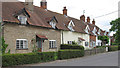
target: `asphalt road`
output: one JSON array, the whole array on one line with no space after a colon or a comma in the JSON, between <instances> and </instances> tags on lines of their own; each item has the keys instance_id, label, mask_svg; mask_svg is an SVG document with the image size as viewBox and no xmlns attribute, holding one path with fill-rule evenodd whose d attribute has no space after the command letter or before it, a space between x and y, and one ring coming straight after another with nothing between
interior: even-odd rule
<instances>
[{"instance_id":1,"label":"asphalt road","mask_svg":"<svg viewBox=\"0 0 120 68\"><path fill-rule=\"evenodd\" d=\"M22 66L118 66L118 53L120 53L116 51L116 52L103 53L95 55L83 57L74 59L63 60L59 60L51 62L43 63L32 64L24 65Z\"/></svg>"}]
</instances>

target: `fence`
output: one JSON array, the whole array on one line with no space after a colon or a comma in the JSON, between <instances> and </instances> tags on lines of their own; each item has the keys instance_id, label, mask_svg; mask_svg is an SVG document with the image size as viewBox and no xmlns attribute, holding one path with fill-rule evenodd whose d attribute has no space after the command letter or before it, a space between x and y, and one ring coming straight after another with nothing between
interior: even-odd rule
<instances>
[{"instance_id":1,"label":"fence","mask_svg":"<svg viewBox=\"0 0 120 68\"><path fill-rule=\"evenodd\" d=\"M95 54L102 53L106 52L106 48L94 48L96 49L86 50L85 51L85 56L94 55Z\"/></svg>"}]
</instances>

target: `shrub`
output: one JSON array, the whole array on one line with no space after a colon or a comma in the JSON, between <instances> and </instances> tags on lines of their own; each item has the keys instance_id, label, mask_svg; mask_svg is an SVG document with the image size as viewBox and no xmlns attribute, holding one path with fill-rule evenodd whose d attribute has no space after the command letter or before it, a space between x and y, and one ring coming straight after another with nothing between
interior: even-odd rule
<instances>
[{"instance_id":1,"label":"shrub","mask_svg":"<svg viewBox=\"0 0 120 68\"><path fill-rule=\"evenodd\" d=\"M3 67L7 66L20 65L25 64L29 64L41 62L52 61L57 59L56 55L58 54L55 52L42 52L40 53L34 53L20 54L4 54L2 57L2 65Z\"/></svg>"},{"instance_id":2,"label":"shrub","mask_svg":"<svg viewBox=\"0 0 120 68\"><path fill-rule=\"evenodd\" d=\"M118 46L109 46L108 49L108 51L117 51L118 50Z\"/></svg>"},{"instance_id":3,"label":"shrub","mask_svg":"<svg viewBox=\"0 0 120 68\"><path fill-rule=\"evenodd\" d=\"M67 59L80 57L84 56L84 50L59 50L58 53L58 59L62 60L63 59Z\"/></svg>"},{"instance_id":4,"label":"shrub","mask_svg":"<svg viewBox=\"0 0 120 68\"><path fill-rule=\"evenodd\" d=\"M83 46L75 45L65 44L61 44L60 49L75 49L84 50L84 47Z\"/></svg>"}]
</instances>

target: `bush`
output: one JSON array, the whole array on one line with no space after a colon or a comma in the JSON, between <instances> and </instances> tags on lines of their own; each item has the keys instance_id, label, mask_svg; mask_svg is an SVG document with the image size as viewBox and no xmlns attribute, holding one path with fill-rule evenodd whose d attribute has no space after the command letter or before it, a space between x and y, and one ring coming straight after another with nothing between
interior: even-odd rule
<instances>
[{"instance_id":1,"label":"bush","mask_svg":"<svg viewBox=\"0 0 120 68\"><path fill-rule=\"evenodd\" d=\"M20 65L25 64L29 64L41 62L52 61L56 60L57 59L56 55L57 57L57 53L55 52L43 52L41 53L35 53L21 54L4 54L2 57L2 65L3 67L7 66Z\"/></svg>"},{"instance_id":2,"label":"bush","mask_svg":"<svg viewBox=\"0 0 120 68\"><path fill-rule=\"evenodd\" d=\"M59 51L58 52L58 59L62 60L63 59L67 59L80 57L84 56L84 50L61 50Z\"/></svg>"},{"instance_id":3,"label":"bush","mask_svg":"<svg viewBox=\"0 0 120 68\"><path fill-rule=\"evenodd\" d=\"M117 51L118 50L118 46L109 46L108 49L108 51Z\"/></svg>"},{"instance_id":4,"label":"bush","mask_svg":"<svg viewBox=\"0 0 120 68\"><path fill-rule=\"evenodd\" d=\"M83 46L75 45L65 44L61 44L60 49L75 49L84 50L84 47Z\"/></svg>"}]
</instances>

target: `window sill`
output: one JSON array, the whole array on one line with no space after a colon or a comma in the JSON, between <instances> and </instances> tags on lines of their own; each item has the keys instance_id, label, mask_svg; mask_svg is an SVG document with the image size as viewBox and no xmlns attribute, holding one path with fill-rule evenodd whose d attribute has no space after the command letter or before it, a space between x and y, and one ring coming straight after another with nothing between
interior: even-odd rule
<instances>
[{"instance_id":1,"label":"window sill","mask_svg":"<svg viewBox=\"0 0 120 68\"><path fill-rule=\"evenodd\" d=\"M15 49L18 50L28 50L28 48L26 49Z\"/></svg>"},{"instance_id":2,"label":"window sill","mask_svg":"<svg viewBox=\"0 0 120 68\"><path fill-rule=\"evenodd\" d=\"M57 47L53 48L48 48L51 49L57 49Z\"/></svg>"}]
</instances>

